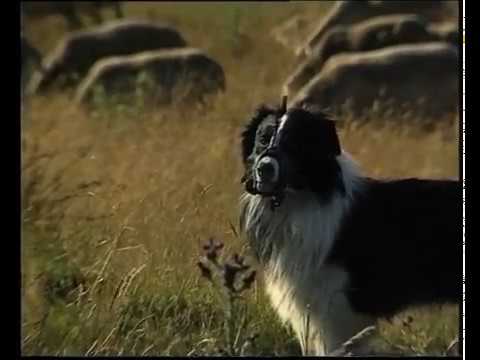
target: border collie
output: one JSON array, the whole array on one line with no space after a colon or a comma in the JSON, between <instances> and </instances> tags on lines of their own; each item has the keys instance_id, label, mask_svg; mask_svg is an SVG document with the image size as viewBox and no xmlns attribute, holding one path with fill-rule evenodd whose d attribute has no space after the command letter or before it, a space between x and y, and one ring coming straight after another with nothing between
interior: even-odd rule
<instances>
[{"instance_id":1,"label":"border collie","mask_svg":"<svg viewBox=\"0 0 480 360\"><path fill-rule=\"evenodd\" d=\"M364 176L349 155L341 148L334 121L323 112L310 111L305 108L278 109L260 106L242 134L242 149L245 174L242 180L246 190L241 199L240 226L264 271L266 290L273 306L282 320L291 324L305 355L324 355L330 353L351 337L380 318L388 318L410 306L437 303L459 303L461 298L461 184L455 180L404 179L384 181Z\"/></svg>"}]
</instances>

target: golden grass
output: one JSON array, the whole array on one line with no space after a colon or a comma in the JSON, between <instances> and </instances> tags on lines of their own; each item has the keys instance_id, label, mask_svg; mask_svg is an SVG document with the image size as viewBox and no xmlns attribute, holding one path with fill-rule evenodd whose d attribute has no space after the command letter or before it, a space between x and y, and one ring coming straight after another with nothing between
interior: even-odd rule
<instances>
[{"instance_id":1,"label":"golden grass","mask_svg":"<svg viewBox=\"0 0 480 360\"><path fill-rule=\"evenodd\" d=\"M175 25L193 46L205 49L224 66L227 76L227 92L217 97L208 108L188 112L178 108L102 109L97 114L72 106L70 95L60 94L28 99L22 119L22 181L23 185L22 296L22 349L27 354L104 354L159 355L212 354L222 346L222 308L209 288L200 280L195 266L201 242L213 236L225 241L227 253L244 250L245 245L232 228L237 222L237 207L242 171L239 153L239 133L253 110L261 102L279 101L281 84L295 63L292 55L269 38L268 31L280 21L296 13L319 12L326 4L296 2L287 4L257 4L127 3L127 16L160 19ZM458 120L453 115L450 124L425 131L420 129L421 120L395 119L372 121L361 125L347 119L340 132L342 143L369 175L381 177L417 176L422 177L458 177ZM250 327L260 333L258 354L292 354L299 350L289 331L281 328L258 285L246 300L252 314ZM455 333L453 325L458 314L451 310L434 319L427 310L419 319L421 330L435 325L436 346L432 349L420 335L404 335L392 324L381 329L387 337L403 346L414 346L416 351L442 351ZM27 24L27 36L44 51L53 47L63 23L59 18L47 18ZM238 39L245 41L239 51Z\"/></svg>"}]
</instances>

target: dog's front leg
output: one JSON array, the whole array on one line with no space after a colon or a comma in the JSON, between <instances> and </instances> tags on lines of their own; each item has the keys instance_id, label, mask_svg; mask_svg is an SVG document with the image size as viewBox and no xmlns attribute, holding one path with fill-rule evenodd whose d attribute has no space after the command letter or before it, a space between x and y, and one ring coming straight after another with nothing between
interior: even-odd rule
<instances>
[{"instance_id":1,"label":"dog's front leg","mask_svg":"<svg viewBox=\"0 0 480 360\"><path fill-rule=\"evenodd\" d=\"M303 354L320 356L326 355L342 346L342 344L367 327L375 324L375 319L355 311L350 304L345 291L348 285L347 274L339 268L326 265L314 278L315 282L311 284L307 281L301 282L304 286L297 288L295 304L300 314L291 318L293 326L301 345Z\"/></svg>"}]
</instances>

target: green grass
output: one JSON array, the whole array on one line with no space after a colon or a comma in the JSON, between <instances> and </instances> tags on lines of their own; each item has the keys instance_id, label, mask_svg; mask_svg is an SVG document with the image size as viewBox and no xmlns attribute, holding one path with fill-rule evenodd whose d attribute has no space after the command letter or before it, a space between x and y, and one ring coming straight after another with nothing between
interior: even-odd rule
<instances>
[{"instance_id":1,"label":"green grass","mask_svg":"<svg viewBox=\"0 0 480 360\"><path fill-rule=\"evenodd\" d=\"M225 242L225 256L238 252L249 255L244 239L236 235L237 208L242 170L239 155L238 135L252 111L261 102L278 101L282 82L296 64L290 52L272 41L269 34L271 28L292 15L320 16L327 5L321 2L267 3L164 3L149 3L126 3L127 16L162 20L176 27L192 46L204 49L225 68L228 92L215 98L209 107L186 111L180 107L158 108L148 105L132 108L112 105L101 99L95 112L72 106L69 94L54 94L29 98L22 121L22 180L23 192L22 281L22 352L26 355L210 355L228 351L229 344L223 332L228 319L227 302L207 280L201 277L197 265L202 243L212 236ZM381 177L413 176L428 177L458 177L458 118L453 114L449 123L425 131L413 112L385 120L385 114L370 112L371 121L361 125L347 119L339 132L343 144L369 175ZM381 322L377 346L403 352L441 354L458 332L458 309L432 307L412 310L389 322ZM231 326L243 327L238 344L258 333L252 355L299 355L299 347L290 330L281 324L266 299L260 277L235 305L240 310L233 315L246 318L245 325L232 320ZM26 23L26 35L45 52L53 47L65 28L62 18L51 17ZM407 326L401 321L409 316L415 319Z\"/></svg>"}]
</instances>

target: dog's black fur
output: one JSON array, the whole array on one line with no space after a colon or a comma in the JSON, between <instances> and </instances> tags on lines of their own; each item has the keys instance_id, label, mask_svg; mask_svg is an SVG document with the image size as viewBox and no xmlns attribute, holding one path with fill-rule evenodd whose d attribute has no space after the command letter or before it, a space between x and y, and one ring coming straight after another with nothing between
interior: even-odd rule
<instances>
[{"instance_id":1,"label":"dog's black fur","mask_svg":"<svg viewBox=\"0 0 480 360\"><path fill-rule=\"evenodd\" d=\"M351 210L342 223L333 248L328 261L339 264L346 269L350 275L351 285L348 296L355 310L375 316L391 316L411 305L419 305L433 303L459 303L462 295L461 280L462 239L461 218L461 189L459 181L410 179L387 181L369 179L364 191L358 193Z\"/></svg>"}]
</instances>

